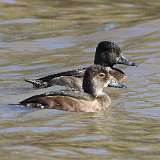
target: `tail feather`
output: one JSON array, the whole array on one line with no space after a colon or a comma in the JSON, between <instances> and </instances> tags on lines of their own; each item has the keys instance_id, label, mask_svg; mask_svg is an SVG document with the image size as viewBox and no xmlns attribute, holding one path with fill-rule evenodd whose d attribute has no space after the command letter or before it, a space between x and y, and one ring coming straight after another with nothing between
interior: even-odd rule
<instances>
[{"instance_id":1,"label":"tail feather","mask_svg":"<svg viewBox=\"0 0 160 160\"><path fill-rule=\"evenodd\" d=\"M41 95L36 95L26 99L18 103L21 105L29 107L41 108L42 109L47 107L48 105L47 98L46 100L44 96L46 95L42 94L39 94Z\"/></svg>"},{"instance_id":2,"label":"tail feather","mask_svg":"<svg viewBox=\"0 0 160 160\"><path fill-rule=\"evenodd\" d=\"M32 84L35 88L43 88L47 87L47 83L40 80L34 80L28 79L24 79L24 81L25 81Z\"/></svg>"},{"instance_id":3,"label":"tail feather","mask_svg":"<svg viewBox=\"0 0 160 160\"><path fill-rule=\"evenodd\" d=\"M39 94L41 95L36 95L28 98L20 102L19 103L19 104L26 105L28 103L37 103L39 98L44 96L44 94Z\"/></svg>"}]
</instances>

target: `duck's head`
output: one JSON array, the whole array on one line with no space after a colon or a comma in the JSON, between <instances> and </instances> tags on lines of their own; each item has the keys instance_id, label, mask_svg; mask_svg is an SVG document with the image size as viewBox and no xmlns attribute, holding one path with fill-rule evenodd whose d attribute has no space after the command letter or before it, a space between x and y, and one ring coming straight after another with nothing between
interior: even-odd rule
<instances>
[{"instance_id":1,"label":"duck's head","mask_svg":"<svg viewBox=\"0 0 160 160\"><path fill-rule=\"evenodd\" d=\"M101 42L97 45L95 56L94 63L95 64L104 66L108 66L111 67L116 64L121 64L133 66L135 66L137 65L133 62L131 62L124 57L121 52L120 47L116 44L118 43L107 41L103 41Z\"/></svg>"},{"instance_id":2,"label":"duck's head","mask_svg":"<svg viewBox=\"0 0 160 160\"><path fill-rule=\"evenodd\" d=\"M108 85L110 81L109 67L105 67L98 65L94 65L92 66L87 68L84 74L83 81L83 88L84 92L85 92L95 97L98 97L104 95L103 88L107 86L108 86Z\"/></svg>"}]
</instances>

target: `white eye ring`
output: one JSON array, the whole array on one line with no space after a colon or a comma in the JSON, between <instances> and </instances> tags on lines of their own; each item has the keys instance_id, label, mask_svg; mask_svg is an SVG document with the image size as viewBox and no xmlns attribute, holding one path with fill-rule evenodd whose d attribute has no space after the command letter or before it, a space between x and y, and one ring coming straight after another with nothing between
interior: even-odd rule
<instances>
[{"instance_id":1,"label":"white eye ring","mask_svg":"<svg viewBox=\"0 0 160 160\"><path fill-rule=\"evenodd\" d=\"M99 77L104 78L105 77L105 73L101 73L100 72Z\"/></svg>"}]
</instances>

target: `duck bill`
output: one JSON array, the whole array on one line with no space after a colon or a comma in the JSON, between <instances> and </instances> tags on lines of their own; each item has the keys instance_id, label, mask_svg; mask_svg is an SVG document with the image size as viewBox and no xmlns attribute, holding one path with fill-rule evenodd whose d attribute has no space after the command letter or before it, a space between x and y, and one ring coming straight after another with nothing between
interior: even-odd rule
<instances>
[{"instance_id":1,"label":"duck bill","mask_svg":"<svg viewBox=\"0 0 160 160\"><path fill-rule=\"evenodd\" d=\"M116 81L112 80L111 79L108 85L108 87L121 88L127 88L127 86Z\"/></svg>"},{"instance_id":2,"label":"duck bill","mask_svg":"<svg viewBox=\"0 0 160 160\"><path fill-rule=\"evenodd\" d=\"M127 59L124 57L122 56L118 59L117 64L122 64L132 66L137 66L137 64L133 62L131 62Z\"/></svg>"}]
</instances>

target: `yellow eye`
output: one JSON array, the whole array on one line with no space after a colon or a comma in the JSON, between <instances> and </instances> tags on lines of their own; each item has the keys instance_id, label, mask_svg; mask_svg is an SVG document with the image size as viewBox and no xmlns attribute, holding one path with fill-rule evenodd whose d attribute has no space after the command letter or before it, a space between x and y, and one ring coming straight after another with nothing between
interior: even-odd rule
<instances>
[{"instance_id":1,"label":"yellow eye","mask_svg":"<svg viewBox=\"0 0 160 160\"><path fill-rule=\"evenodd\" d=\"M100 72L99 77L104 78L105 78L105 73L101 73Z\"/></svg>"}]
</instances>

